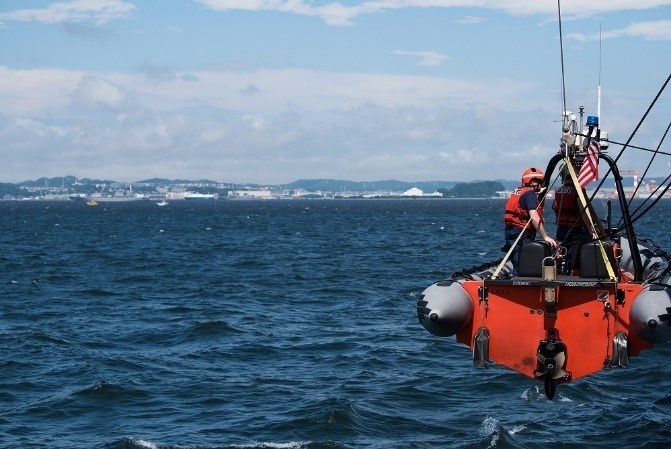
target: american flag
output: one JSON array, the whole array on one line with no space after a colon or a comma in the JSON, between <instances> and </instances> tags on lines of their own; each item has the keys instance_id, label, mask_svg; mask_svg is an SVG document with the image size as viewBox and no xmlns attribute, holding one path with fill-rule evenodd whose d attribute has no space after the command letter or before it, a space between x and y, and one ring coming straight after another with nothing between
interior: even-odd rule
<instances>
[{"instance_id":1,"label":"american flag","mask_svg":"<svg viewBox=\"0 0 671 449\"><path fill-rule=\"evenodd\" d=\"M578 175L578 182L581 188L586 187L591 182L598 179L598 157L600 149L600 145L598 139L592 139L590 145L587 150L587 154L583 162L583 164Z\"/></svg>"}]
</instances>

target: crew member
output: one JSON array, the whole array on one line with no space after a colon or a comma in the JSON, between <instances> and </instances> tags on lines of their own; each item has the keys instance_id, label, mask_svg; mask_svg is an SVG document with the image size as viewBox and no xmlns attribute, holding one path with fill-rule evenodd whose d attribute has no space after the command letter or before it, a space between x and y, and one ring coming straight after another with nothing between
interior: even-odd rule
<instances>
[{"instance_id":1,"label":"crew member","mask_svg":"<svg viewBox=\"0 0 671 449\"><path fill-rule=\"evenodd\" d=\"M510 257L513 267L512 275L517 276L519 272L519 258L521 246L525 243L534 241L537 233L548 243L553 247L557 245L555 240L547 234L543 224L543 203L538 201L538 195L541 190L541 185L544 175L542 171L534 167L524 170L522 177L522 185L515 190L506 202L504 215L505 229L505 242L504 251L508 251L515 243L519 235L523 233L513 250Z\"/></svg>"},{"instance_id":2,"label":"crew member","mask_svg":"<svg viewBox=\"0 0 671 449\"><path fill-rule=\"evenodd\" d=\"M584 220L584 209L580 204L577 190L573 183L573 180L565 165L560 171L560 175L564 184L555 191L552 207L555 212L557 225L556 236L556 240L562 242L566 241L568 236L570 241L584 241L589 240L590 234Z\"/></svg>"}]
</instances>

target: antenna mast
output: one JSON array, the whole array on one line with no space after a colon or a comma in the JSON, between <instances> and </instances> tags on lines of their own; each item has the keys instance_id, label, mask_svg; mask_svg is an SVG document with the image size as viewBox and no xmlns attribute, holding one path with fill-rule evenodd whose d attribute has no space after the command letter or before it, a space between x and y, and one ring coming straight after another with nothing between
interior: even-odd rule
<instances>
[{"instance_id":1,"label":"antenna mast","mask_svg":"<svg viewBox=\"0 0 671 449\"><path fill-rule=\"evenodd\" d=\"M598 77L597 100L597 117L599 117L600 123L602 123L601 116L601 87L602 55L602 22L600 23L599 40L599 70Z\"/></svg>"},{"instance_id":2,"label":"antenna mast","mask_svg":"<svg viewBox=\"0 0 671 449\"><path fill-rule=\"evenodd\" d=\"M562 85L561 90L563 109L562 113L564 125L566 124L567 116L566 99L565 80L563 47L562 26L561 15L560 0L557 0L558 8L558 14L560 46L561 68L561 77Z\"/></svg>"}]
</instances>

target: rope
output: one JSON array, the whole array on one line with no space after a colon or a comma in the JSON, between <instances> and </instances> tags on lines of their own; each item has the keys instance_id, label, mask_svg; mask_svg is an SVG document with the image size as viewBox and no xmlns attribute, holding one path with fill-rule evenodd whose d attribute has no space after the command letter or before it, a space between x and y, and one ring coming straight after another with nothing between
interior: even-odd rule
<instances>
[{"instance_id":1,"label":"rope","mask_svg":"<svg viewBox=\"0 0 671 449\"><path fill-rule=\"evenodd\" d=\"M577 176L573 167L570 161L566 160L567 164L567 168L574 183L580 201L585 211L585 215L589 222L591 228L592 238L596 240L599 244L600 252L607 270L610 280L616 280L615 274L610 264L602 242L597 231L591 214L589 210L587 201L583 192L579 186Z\"/></svg>"},{"instance_id":2,"label":"rope","mask_svg":"<svg viewBox=\"0 0 671 449\"><path fill-rule=\"evenodd\" d=\"M492 279L496 279L500 273L506 262L509 260L510 256L516 247L519 241L528 227L531 222L531 218L526 224L515 240L513 245L511 246L506 254L497 267L495 271L492 276Z\"/></svg>"}]
</instances>

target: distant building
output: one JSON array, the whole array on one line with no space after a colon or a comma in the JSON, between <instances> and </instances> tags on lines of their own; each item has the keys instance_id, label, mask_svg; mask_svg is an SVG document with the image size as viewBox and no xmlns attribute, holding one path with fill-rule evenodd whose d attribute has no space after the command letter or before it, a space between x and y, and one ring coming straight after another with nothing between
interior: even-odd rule
<instances>
[{"instance_id":1,"label":"distant building","mask_svg":"<svg viewBox=\"0 0 671 449\"><path fill-rule=\"evenodd\" d=\"M421 189L414 187L413 187L401 194L401 196L405 196L420 197L424 195L424 193Z\"/></svg>"},{"instance_id":2,"label":"distant building","mask_svg":"<svg viewBox=\"0 0 671 449\"><path fill-rule=\"evenodd\" d=\"M273 198L271 190L267 189L262 189L258 190L233 190L229 191L228 196L230 198L248 198L269 199Z\"/></svg>"},{"instance_id":3,"label":"distant building","mask_svg":"<svg viewBox=\"0 0 671 449\"><path fill-rule=\"evenodd\" d=\"M425 194L421 189L414 187L402 193L401 196L408 197L440 197L444 196L442 194L438 192L434 192L429 194Z\"/></svg>"}]
</instances>

